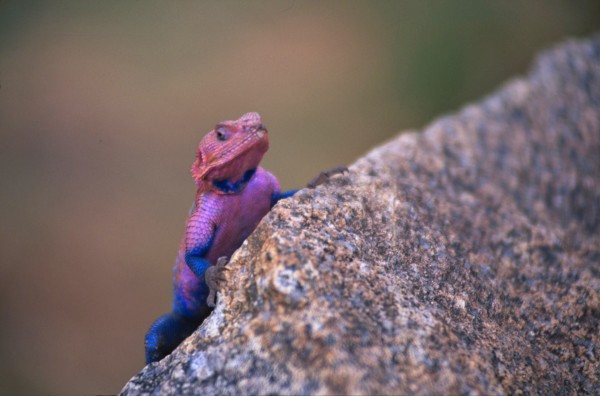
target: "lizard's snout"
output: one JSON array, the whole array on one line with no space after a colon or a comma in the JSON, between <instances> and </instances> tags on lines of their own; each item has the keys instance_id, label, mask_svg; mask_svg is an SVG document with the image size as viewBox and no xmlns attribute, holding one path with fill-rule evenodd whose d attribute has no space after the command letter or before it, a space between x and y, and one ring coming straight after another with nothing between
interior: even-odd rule
<instances>
[{"instance_id":1,"label":"lizard's snout","mask_svg":"<svg viewBox=\"0 0 600 396\"><path fill-rule=\"evenodd\" d=\"M261 138L267 134L267 131L265 127L261 124L258 128L256 132L257 136L260 138Z\"/></svg>"}]
</instances>

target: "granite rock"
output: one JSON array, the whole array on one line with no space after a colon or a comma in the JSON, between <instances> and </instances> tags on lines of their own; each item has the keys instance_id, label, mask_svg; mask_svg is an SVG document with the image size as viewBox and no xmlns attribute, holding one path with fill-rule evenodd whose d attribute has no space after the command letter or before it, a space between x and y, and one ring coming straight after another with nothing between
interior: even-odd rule
<instances>
[{"instance_id":1,"label":"granite rock","mask_svg":"<svg viewBox=\"0 0 600 396\"><path fill-rule=\"evenodd\" d=\"M278 204L234 256L229 265L228 284L219 294L218 306L205 323L167 358L146 367L123 388L123 394L441 394L600 393L600 35L587 40L566 42L540 56L528 77L512 80L494 94L456 114L438 120L419 133L405 133L365 155L350 167L350 172Z\"/></svg>"}]
</instances>

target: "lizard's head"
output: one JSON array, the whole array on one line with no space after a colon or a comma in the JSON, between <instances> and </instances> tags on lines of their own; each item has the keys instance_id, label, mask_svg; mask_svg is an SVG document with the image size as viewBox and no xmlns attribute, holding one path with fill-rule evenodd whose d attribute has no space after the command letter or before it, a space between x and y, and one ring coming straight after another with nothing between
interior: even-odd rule
<instances>
[{"instance_id":1,"label":"lizard's head","mask_svg":"<svg viewBox=\"0 0 600 396\"><path fill-rule=\"evenodd\" d=\"M246 171L256 168L269 147L268 132L262 123L260 115L255 112L243 114L238 120L221 122L212 130L205 135L198 146L196 157L191 169L192 175L197 184L221 180L229 180L236 181L242 178Z\"/></svg>"}]
</instances>

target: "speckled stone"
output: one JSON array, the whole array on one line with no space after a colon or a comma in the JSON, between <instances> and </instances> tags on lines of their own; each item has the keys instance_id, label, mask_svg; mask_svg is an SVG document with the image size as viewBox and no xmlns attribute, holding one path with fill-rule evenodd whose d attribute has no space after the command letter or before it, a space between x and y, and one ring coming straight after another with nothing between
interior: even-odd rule
<instances>
[{"instance_id":1,"label":"speckled stone","mask_svg":"<svg viewBox=\"0 0 600 396\"><path fill-rule=\"evenodd\" d=\"M161 394L236 395L259 394L549 394L600 393L600 35L589 40L567 42L541 56L528 77L512 81L486 99L429 125L422 133L406 133L370 152L350 167L351 172L278 204L232 259L227 284L211 317L169 357L142 370L123 388L123 394Z\"/></svg>"}]
</instances>

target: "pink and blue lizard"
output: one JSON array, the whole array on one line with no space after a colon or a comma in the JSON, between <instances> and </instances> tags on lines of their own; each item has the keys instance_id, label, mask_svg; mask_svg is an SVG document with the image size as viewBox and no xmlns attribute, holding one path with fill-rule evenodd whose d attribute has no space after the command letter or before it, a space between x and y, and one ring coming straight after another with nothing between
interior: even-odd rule
<instances>
[{"instance_id":1,"label":"pink and blue lizard","mask_svg":"<svg viewBox=\"0 0 600 396\"><path fill-rule=\"evenodd\" d=\"M297 190L282 192L275 176L258 166L269 146L268 133L258 113L253 112L242 115L238 120L221 122L205 135L199 144L191 172L197 188L195 201L191 209L173 271L174 298L171 312L160 317L151 326L145 337L146 364L160 360L167 355L195 330L209 314L214 304L216 288L223 279L223 270L228 257L237 249L256 227L260 221L279 200L293 195ZM333 174L345 171L346 167L337 167L316 177L308 186L312 188L321 183Z\"/></svg>"}]
</instances>

